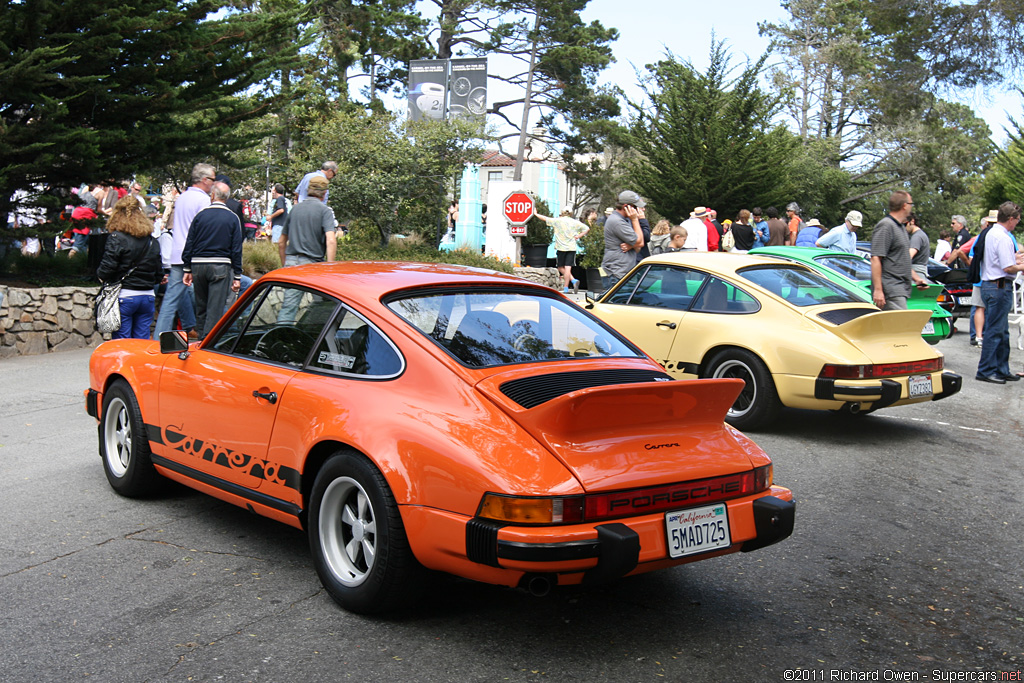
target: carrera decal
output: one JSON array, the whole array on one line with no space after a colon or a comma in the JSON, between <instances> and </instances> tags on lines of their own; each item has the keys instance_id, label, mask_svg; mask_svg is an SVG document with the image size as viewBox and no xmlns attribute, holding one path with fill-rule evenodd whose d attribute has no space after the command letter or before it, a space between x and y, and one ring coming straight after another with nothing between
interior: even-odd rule
<instances>
[{"instance_id":1,"label":"carrera decal","mask_svg":"<svg viewBox=\"0 0 1024 683\"><path fill-rule=\"evenodd\" d=\"M162 429L153 425L147 425L147 432L150 442L165 445L187 456L201 459L233 471L240 471L257 479L299 490L299 472L295 469L228 449L184 434L181 427L169 426Z\"/></svg>"}]
</instances>

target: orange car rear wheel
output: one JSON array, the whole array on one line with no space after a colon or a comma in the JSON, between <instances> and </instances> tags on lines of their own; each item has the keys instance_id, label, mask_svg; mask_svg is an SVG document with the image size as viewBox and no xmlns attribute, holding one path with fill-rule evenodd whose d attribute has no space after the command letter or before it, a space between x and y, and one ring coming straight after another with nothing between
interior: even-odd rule
<instances>
[{"instance_id":1,"label":"orange car rear wheel","mask_svg":"<svg viewBox=\"0 0 1024 683\"><path fill-rule=\"evenodd\" d=\"M159 477L151 462L149 444L145 426L137 400L130 386L121 378L111 384L104 396L102 415L98 429L101 454L106 476L112 488L120 494L129 497L140 497L154 492L158 485Z\"/></svg>"},{"instance_id":2,"label":"orange car rear wheel","mask_svg":"<svg viewBox=\"0 0 1024 683\"><path fill-rule=\"evenodd\" d=\"M405 606L415 597L422 569L411 552L396 502L382 474L366 457L346 448L327 460L317 475L311 494L308 534L315 567L322 583L334 600L347 609L359 613L372 613Z\"/></svg>"}]
</instances>

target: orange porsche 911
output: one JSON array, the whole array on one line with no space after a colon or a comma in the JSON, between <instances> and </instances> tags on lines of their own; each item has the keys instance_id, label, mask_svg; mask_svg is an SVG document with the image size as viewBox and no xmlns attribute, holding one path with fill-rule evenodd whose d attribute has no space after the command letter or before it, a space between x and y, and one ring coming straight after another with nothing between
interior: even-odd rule
<instances>
[{"instance_id":1,"label":"orange porsche 911","mask_svg":"<svg viewBox=\"0 0 1024 683\"><path fill-rule=\"evenodd\" d=\"M356 262L308 265L277 270L262 278L229 310L203 342L190 345L182 332L165 332L159 341L120 340L103 343L91 356L87 411L98 420L99 451L110 486L125 496L150 496L165 477L307 532L318 577L335 600L350 611L369 613L405 605L428 568L483 582L545 592L555 585L595 583L779 542L791 534L794 520L792 493L773 484L771 458L722 420L744 384L735 378L672 382L661 367L617 332L552 290L509 275L455 266Z\"/></svg>"}]
</instances>

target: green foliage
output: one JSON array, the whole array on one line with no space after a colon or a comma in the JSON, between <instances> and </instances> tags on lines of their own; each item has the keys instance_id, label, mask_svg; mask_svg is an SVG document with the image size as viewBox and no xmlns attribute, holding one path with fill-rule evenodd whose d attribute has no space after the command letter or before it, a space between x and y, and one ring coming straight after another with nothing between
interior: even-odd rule
<instances>
[{"instance_id":1,"label":"green foliage","mask_svg":"<svg viewBox=\"0 0 1024 683\"><path fill-rule=\"evenodd\" d=\"M523 244L542 245L549 245L553 241L554 231L552 227L546 222L535 216L526 223L526 234L522 240ZM540 198L535 198L535 213L550 217L549 208L546 202Z\"/></svg>"},{"instance_id":2,"label":"green foliage","mask_svg":"<svg viewBox=\"0 0 1024 683\"><path fill-rule=\"evenodd\" d=\"M339 241L338 260L394 261L456 264L510 273L514 272L511 264L472 250L460 249L449 251L441 251L421 240L414 238L409 239L393 238L387 246L345 240Z\"/></svg>"},{"instance_id":3,"label":"green foliage","mask_svg":"<svg viewBox=\"0 0 1024 683\"><path fill-rule=\"evenodd\" d=\"M324 160L333 159L339 164L338 174L331 184L329 203L340 223L351 225L356 218L366 221L377 227L379 244L386 245L392 234L419 234L436 245L438 239L437 226L446 209L446 184L461 170L464 163L478 157L479 125L470 121L427 121L402 123L397 116L389 114L371 115L356 111L341 111L333 114L315 127L311 135L312 144L292 166L297 169L319 168Z\"/></svg>"},{"instance_id":4,"label":"green foliage","mask_svg":"<svg viewBox=\"0 0 1024 683\"><path fill-rule=\"evenodd\" d=\"M6 214L14 189L41 186L69 187L86 180L101 181L131 177L134 171L186 159L192 163L247 146L255 138L245 122L262 114L274 100L247 96L251 89L295 56L297 45L270 55L266 48L282 33L299 21L295 13L226 13L227 0L182 3L175 0L140 0L128 8L93 2L64 3L32 0L5 4L0 16L0 135L0 215Z\"/></svg>"},{"instance_id":5,"label":"green foliage","mask_svg":"<svg viewBox=\"0 0 1024 683\"><path fill-rule=\"evenodd\" d=\"M595 222L590 228L589 232L582 237L579 241L582 253L577 256L578 265L584 268L595 268L600 267L603 260L604 252L604 237L603 226L599 225Z\"/></svg>"},{"instance_id":6,"label":"green foliage","mask_svg":"<svg viewBox=\"0 0 1024 683\"><path fill-rule=\"evenodd\" d=\"M0 276L20 281L38 287L85 286L99 285L88 267L88 258L86 253L76 253L73 257L69 257L69 252L65 251L50 255L45 249L36 257L25 256L18 251L8 252L0 262Z\"/></svg>"},{"instance_id":7,"label":"green foliage","mask_svg":"<svg viewBox=\"0 0 1024 683\"><path fill-rule=\"evenodd\" d=\"M662 62L649 66L650 78L642 85L648 101L631 104L635 115L630 125L629 139L640 158L628 164L636 188L660 213L677 222L687 217L695 205L715 206L723 216L735 215L741 208L757 205L783 204L793 194L792 159L798 143L792 134L771 122L780 98L762 90L758 83L765 56L743 69L739 76L732 78L728 55L721 42L712 45L708 70L702 74L670 53Z\"/></svg>"}]
</instances>

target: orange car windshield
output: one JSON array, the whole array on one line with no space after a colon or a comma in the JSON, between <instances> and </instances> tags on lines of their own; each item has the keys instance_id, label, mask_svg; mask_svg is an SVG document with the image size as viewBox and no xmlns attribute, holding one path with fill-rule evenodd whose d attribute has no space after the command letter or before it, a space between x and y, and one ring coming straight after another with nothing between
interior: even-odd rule
<instances>
[{"instance_id":1,"label":"orange car windshield","mask_svg":"<svg viewBox=\"0 0 1024 683\"><path fill-rule=\"evenodd\" d=\"M587 357L640 357L640 353L620 336L602 323L566 301L556 297L539 296L517 292L463 292L435 293L392 300L387 304L391 309L463 363L472 367L487 367L506 364Z\"/></svg>"}]
</instances>

